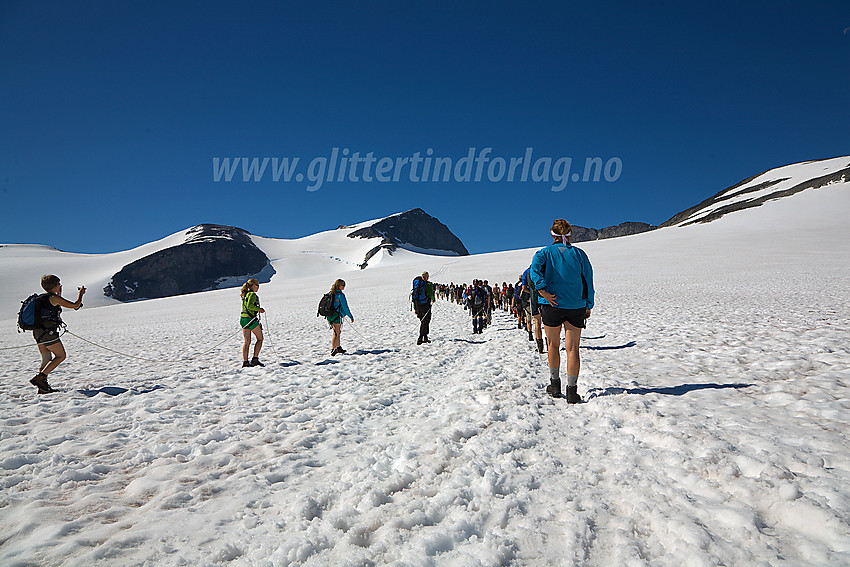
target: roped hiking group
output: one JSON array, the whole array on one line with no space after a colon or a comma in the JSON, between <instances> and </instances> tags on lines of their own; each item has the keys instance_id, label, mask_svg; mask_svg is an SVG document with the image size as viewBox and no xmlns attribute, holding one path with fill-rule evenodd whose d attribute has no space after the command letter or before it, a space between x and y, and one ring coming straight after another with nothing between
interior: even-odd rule
<instances>
[{"instance_id":1,"label":"roped hiking group","mask_svg":"<svg viewBox=\"0 0 850 567\"><path fill-rule=\"evenodd\" d=\"M567 403L582 403L577 391L580 362L579 344L582 330L594 306L593 269L585 252L570 243L572 226L563 219L555 219L550 230L553 243L534 253L530 266L519 275L516 283L489 284L488 280L473 279L472 285L432 283L428 271L413 279L410 297L413 310L420 322L417 345L430 343L430 325L433 305L438 298L461 305L470 312L473 334L481 334L491 322L496 309L511 313L516 319L518 328L527 331L529 341L536 342L537 352L547 354L550 382L545 391L554 398L566 397ZM48 382L48 376L67 356L60 337L62 307L76 310L80 308L86 289L81 286L76 302L62 298L62 284L56 275L46 275L40 281L45 293L32 298L37 322L32 331L42 359L38 372L30 381L42 395L54 391ZM241 288L242 307L240 325L243 334L242 367L264 366L259 357L264 338L260 315L265 312L259 301L259 280L251 278ZM337 279L320 301L317 315L325 317L332 332L331 356L347 353L340 345L344 318L354 320L344 293L346 285L345 280ZM566 354L567 388L564 396L560 374L560 337L563 329Z\"/></svg>"}]
</instances>

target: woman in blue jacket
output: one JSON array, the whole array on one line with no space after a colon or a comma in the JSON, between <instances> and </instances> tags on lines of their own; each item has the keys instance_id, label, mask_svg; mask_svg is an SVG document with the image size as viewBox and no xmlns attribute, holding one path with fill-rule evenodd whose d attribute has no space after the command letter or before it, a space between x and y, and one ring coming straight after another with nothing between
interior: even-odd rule
<instances>
[{"instance_id":1,"label":"woman in blue jacket","mask_svg":"<svg viewBox=\"0 0 850 567\"><path fill-rule=\"evenodd\" d=\"M343 318L348 316L353 324L354 318L349 309L346 298L343 292L346 284L343 279L337 279L332 286L330 291L334 294L334 313L326 318L333 329L332 350L331 355L342 354L347 353L340 345Z\"/></svg>"},{"instance_id":2,"label":"woman in blue jacket","mask_svg":"<svg viewBox=\"0 0 850 567\"><path fill-rule=\"evenodd\" d=\"M561 397L560 362L560 331L564 328L567 357L567 403L579 403L583 401L577 392L577 382L580 369L579 345L581 333L594 305L594 294L592 268L586 254L568 242L573 227L564 219L556 219L550 231L555 243L540 250L535 254L531 266L531 279L540 296L539 304L548 345L548 359L550 375L550 383L546 392L557 398Z\"/></svg>"}]
</instances>

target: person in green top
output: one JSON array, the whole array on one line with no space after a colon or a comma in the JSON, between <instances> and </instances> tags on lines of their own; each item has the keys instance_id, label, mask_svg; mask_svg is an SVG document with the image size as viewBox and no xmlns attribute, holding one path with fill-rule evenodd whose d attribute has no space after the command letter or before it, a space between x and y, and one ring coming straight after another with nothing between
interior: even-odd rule
<instances>
[{"instance_id":1,"label":"person in green top","mask_svg":"<svg viewBox=\"0 0 850 567\"><path fill-rule=\"evenodd\" d=\"M242 309L240 320L240 325L243 331L244 342L242 351L243 359L243 367L260 366L265 366L259 361L258 356L264 340L262 328L259 319L259 314L266 312L260 306L259 299L257 293L259 289L259 280L251 278L241 287ZM256 337L256 341L253 352L253 357L249 362L248 357L251 341L252 334Z\"/></svg>"}]
</instances>

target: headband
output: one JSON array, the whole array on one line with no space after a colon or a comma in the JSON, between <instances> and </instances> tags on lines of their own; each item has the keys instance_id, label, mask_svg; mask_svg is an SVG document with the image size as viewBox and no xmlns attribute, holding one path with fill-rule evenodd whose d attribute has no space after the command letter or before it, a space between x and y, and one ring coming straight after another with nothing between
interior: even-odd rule
<instances>
[{"instance_id":1,"label":"headband","mask_svg":"<svg viewBox=\"0 0 850 567\"><path fill-rule=\"evenodd\" d=\"M567 239L571 234L573 232L569 232L565 235L558 234L553 231L550 231L550 234L554 237L560 237L563 244L568 244Z\"/></svg>"}]
</instances>

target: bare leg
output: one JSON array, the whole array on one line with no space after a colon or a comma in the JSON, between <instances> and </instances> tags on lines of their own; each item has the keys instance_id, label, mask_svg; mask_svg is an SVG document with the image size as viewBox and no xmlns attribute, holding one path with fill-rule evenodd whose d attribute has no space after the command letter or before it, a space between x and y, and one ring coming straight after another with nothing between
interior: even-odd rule
<instances>
[{"instance_id":1,"label":"bare leg","mask_svg":"<svg viewBox=\"0 0 850 567\"><path fill-rule=\"evenodd\" d=\"M248 357L249 349L251 341L251 330L243 328L243 334L244 342L242 351L242 355L243 361L247 361Z\"/></svg>"},{"instance_id":2,"label":"bare leg","mask_svg":"<svg viewBox=\"0 0 850 567\"><path fill-rule=\"evenodd\" d=\"M544 331L546 335L548 347L548 360L549 368L560 368L560 333L561 327L552 327L544 325Z\"/></svg>"},{"instance_id":3,"label":"bare leg","mask_svg":"<svg viewBox=\"0 0 850 567\"><path fill-rule=\"evenodd\" d=\"M42 361L41 365L39 367L39 372L43 372L44 368L46 368L52 359L52 355L46 346L42 344L37 344L38 348L41 355Z\"/></svg>"},{"instance_id":4,"label":"bare leg","mask_svg":"<svg viewBox=\"0 0 850 567\"><path fill-rule=\"evenodd\" d=\"M259 325L252 330L256 338L256 342L254 348L253 354L254 358L258 358L259 353L263 344L264 338L261 325ZM246 355L247 357L247 350Z\"/></svg>"},{"instance_id":5,"label":"bare leg","mask_svg":"<svg viewBox=\"0 0 850 567\"><path fill-rule=\"evenodd\" d=\"M580 361L579 346L582 329L575 327L568 323L563 324L566 333L565 338L565 344L567 355L567 372L568 376L578 376L580 371Z\"/></svg>"},{"instance_id":6,"label":"bare leg","mask_svg":"<svg viewBox=\"0 0 850 567\"><path fill-rule=\"evenodd\" d=\"M332 324L333 334L332 345L332 349L336 349L336 348L340 347L341 335L341 323Z\"/></svg>"},{"instance_id":7,"label":"bare leg","mask_svg":"<svg viewBox=\"0 0 850 567\"><path fill-rule=\"evenodd\" d=\"M39 345L39 349L42 353L42 360L46 359L44 353L41 349L42 347L46 348L53 357L50 361L43 365L43 366L40 370L43 374L48 375L62 362L66 359L66 353L61 341L58 341L49 345Z\"/></svg>"}]
</instances>

